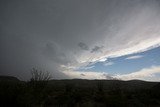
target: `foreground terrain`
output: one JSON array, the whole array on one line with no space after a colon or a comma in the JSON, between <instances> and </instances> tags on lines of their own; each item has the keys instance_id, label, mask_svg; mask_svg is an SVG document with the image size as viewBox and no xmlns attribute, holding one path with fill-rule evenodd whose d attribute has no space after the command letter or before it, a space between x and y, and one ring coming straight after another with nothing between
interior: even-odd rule
<instances>
[{"instance_id":1,"label":"foreground terrain","mask_svg":"<svg viewBox=\"0 0 160 107\"><path fill-rule=\"evenodd\" d=\"M19 80L14 77L1 76L0 79L0 107L159 107L160 105L160 83L158 82L148 82L137 80L126 81L112 80L83 80L79 79L67 80L61 80L39 81L34 81L24 82Z\"/></svg>"}]
</instances>

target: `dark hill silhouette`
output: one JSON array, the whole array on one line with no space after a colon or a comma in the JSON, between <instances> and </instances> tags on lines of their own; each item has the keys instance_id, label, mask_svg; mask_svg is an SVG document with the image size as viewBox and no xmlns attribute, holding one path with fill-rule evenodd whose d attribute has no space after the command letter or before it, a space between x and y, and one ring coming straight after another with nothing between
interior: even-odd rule
<instances>
[{"instance_id":1,"label":"dark hill silhouette","mask_svg":"<svg viewBox=\"0 0 160 107\"><path fill-rule=\"evenodd\" d=\"M0 76L0 81L20 81L18 78L11 76Z\"/></svg>"},{"instance_id":2,"label":"dark hill silhouette","mask_svg":"<svg viewBox=\"0 0 160 107\"><path fill-rule=\"evenodd\" d=\"M0 82L0 107L9 107L13 106L18 107L147 107L159 107L160 105L160 83L158 82L149 82L138 80L123 81L119 80L100 80L74 79L70 80L68 79L60 80L38 81L19 82L17 78L9 76L0 76L0 80L4 80Z\"/></svg>"}]
</instances>

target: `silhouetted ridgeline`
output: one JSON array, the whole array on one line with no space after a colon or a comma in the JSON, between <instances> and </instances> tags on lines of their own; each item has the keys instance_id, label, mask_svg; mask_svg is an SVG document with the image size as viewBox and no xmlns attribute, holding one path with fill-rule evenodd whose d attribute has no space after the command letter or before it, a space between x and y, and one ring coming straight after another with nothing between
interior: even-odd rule
<instances>
[{"instance_id":1,"label":"silhouetted ridgeline","mask_svg":"<svg viewBox=\"0 0 160 107\"><path fill-rule=\"evenodd\" d=\"M0 81L20 81L18 78L11 76L0 76Z\"/></svg>"},{"instance_id":2,"label":"silhouetted ridgeline","mask_svg":"<svg viewBox=\"0 0 160 107\"><path fill-rule=\"evenodd\" d=\"M39 81L34 81L22 82L17 79L18 78L5 76L0 76L0 107L55 107L144 107L148 106L155 107L159 107L160 105L160 83L158 82L149 82L137 80L126 81L114 80L83 80L79 79L67 80L61 80Z\"/></svg>"}]
</instances>

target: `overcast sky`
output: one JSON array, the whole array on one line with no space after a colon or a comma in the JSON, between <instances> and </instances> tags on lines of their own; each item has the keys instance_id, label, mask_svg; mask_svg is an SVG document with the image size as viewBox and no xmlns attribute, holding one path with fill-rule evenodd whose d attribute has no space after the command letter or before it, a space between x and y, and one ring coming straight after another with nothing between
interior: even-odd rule
<instances>
[{"instance_id":1,"label":"overcast sky","mask_svg":"<svg viewBox=\"0 0 160 107\"><path fill-rule=\"evenodd\" d=\"M158 0L0 0L0 75L9 75L16 76L21 79L30 79L30 69L34 67L40 69L49 71L55 79L74 78L99 79L110 79L115 78L127 80L130 79L139 79L156 81L160 81L160 60L158 56L160 53L160 1ZM130 64L127 67L126 64Z\"/></svg>"}]
</instances>

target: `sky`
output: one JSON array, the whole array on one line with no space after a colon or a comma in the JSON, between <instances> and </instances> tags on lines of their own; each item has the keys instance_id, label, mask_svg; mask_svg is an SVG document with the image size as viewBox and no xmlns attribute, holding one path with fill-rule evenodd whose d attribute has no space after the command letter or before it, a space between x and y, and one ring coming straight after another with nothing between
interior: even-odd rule
<instances>
[{"instance_id":1,"label":"sky","mask_svg":"<svg viewBox=\"0 0 160 107\"><path fill-rule=\"evenodd\" d=\"M13 0L0 0L0 71L0 75L6 75L15 76L22 80L26 80L30 78L30 71L33 67L45 71L49 71L54 79L71 79L75 78L88 79L115 79L126 80L137 79L149 81L160 81L160 14L160 0Z\"/></svg>"}]
</instances>

